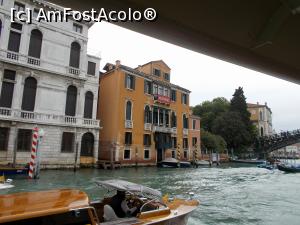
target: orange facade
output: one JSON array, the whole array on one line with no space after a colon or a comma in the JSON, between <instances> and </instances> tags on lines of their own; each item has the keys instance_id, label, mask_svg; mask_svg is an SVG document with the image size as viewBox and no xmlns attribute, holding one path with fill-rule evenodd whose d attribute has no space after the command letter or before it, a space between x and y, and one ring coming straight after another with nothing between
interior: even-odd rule
<instances>
[{"instance_id":1,"label":"orange facade","mask_svg":"<svg viewBox=\"0 0 300 225\"><path fill-rule=\"evenodd\" d=\"M153 61L134 69L123 65L118 61L114 64L108 64L103 68L107 71L100 76L98 114L98 118L101 118L102 129L100 132L99 160L117 161L125 165L153 165L167 157L180 157L181 160L191 160L194 154L195 147L192 144L192 138L197 137L197 154L200 159L200 118L194 117L196 121L196 129L193 130L192 118L189 107L189 97L190 91L174 84L170 83L170 68L161 60L157 61Z\"/></svg>"}]
</instances>

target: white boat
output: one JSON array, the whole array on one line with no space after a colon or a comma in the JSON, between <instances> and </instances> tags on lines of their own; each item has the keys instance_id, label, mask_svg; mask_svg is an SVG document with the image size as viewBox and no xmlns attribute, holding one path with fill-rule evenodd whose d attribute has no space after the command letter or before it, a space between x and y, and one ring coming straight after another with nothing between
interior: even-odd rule
<instances>
[{"instance_id":1,"label":"white boat","mask_svg":"<svg viewBox=\"0 0 300 225\"><path fill-rule=\"evenodd\" d=\"M0 189L6 189L14 187L15 186L11 184L12 182L12 180L10 179L5 180L5 178L3 174L1 177L0 175Z\"/></svg>"}]
</instances>

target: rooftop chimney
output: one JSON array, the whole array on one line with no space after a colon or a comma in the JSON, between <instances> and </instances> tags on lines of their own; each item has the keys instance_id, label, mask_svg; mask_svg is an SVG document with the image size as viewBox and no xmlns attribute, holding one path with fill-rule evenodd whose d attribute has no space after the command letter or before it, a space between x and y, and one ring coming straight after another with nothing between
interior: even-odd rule
<instances>
[{"instance_id":1,"label":"rooftop chimney","mask_svg":"<svg viewBox=\"0 0 300 225\"><path fill-rule=\"evenodd\" d=\"M265 102L265 106L267 106L267 102Z\"/></svg>"},{"instance_id":2,"label":"rooftop chimney","mask_svg":"<svg viewBox=\"0 0 300 225\"><path fill-rule=\"evenodd\" d=\"M257 105L259 105L259 102L257 102Z\"/></svg>"},{"instance_id":3,"label":"rooftop chimney","mask_svg":"<svg viewBox=\"0 0 300 225\"><path fill-rule=\"evenodd\" d=\"M142 70L142 66L140 65L138 65L138 71L141 72Z\"/></svg>"},{"instance_id":4,"label":"rooftop chimney","mask_svg":"<svg viewBox=\"0 0 300 225\"><path fill-rule=\"evenodd\" d=\"M119 68L120 64L121 66L121 61L120 60L116 60L116 68Z\"/></svg>"}]
</instances>

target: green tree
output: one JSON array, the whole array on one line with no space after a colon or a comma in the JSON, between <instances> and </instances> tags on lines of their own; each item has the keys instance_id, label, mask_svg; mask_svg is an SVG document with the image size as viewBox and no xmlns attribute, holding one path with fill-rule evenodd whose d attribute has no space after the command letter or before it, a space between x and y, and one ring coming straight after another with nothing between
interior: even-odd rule
<instances>
[{"instance_id":1,"label":"green tree","mask_svg":"<svg viewBox=\"0 0 300 225\"><path fill-rule=\"evenodd\" d=\"M204 148L208 150L209 151L214 151L222 153L225 151L226 147L226 143L224 139L220 136L219 135L215 135L209 132L202 129L201 130L201 142L202 148Z\"/></svg>"},{"instance_id":2,"label":"green tree","mask_svg":"<svg viewBox=\"0 0 300 225\"><path fill-rule=\"evenodd\" d=\"M228 149L233 149L235 150L235 154L239 154L244 152L251 143L251 136L248 131L246 126L243 122L239 113L230 111L225 113L224 113L215 120L213 126L213 132L223 137L227 144Z\"/></svg>"},{"instance_id":3,"label":"green tree","mask_svg":"<svg viewBox=\"0 0 300 225\"><path fill-rule=\"evenodd\" d=\"M213 123L216 118L223 113L229 110L230 105L228 100L227 99L222 97L217 97L219 98L216 98L211 101L205 101L202 103L193 107L193 114L201 117L201 127L205 130L211 132Z\"/></svg>"}]
</instances>

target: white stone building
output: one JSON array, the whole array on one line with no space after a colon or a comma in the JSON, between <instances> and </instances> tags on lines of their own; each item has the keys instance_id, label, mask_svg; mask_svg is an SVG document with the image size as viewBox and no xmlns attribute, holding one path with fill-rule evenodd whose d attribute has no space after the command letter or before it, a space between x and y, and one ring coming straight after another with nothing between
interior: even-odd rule
<instances>
[{"instance_id":1,"label":"white stone building","mask_svg":"<svg viewBox=\"0 0 300 225\"><path fill-rule=\"evenodd\" d=\"M48 10L62 10L57 6L44 1L30 0L2 0L0 4L0 25L1 29L0 38L0 163L13 161L15 151L17 164L29 163L30 157L32 130L35 125L44 130L45 134L39 147L42 167L53 168L74 166L76 154L78 163L85 164L94 164L98 158L98 149L100 121L96 119L97 110L99 70L100 58L87 54L88 30L92 24L75 22L70 20L66 22L33 22L32 24L18 23L11 23L10 13L12 7L21 10L25 8L38 9L42 7Z\"/></svg>"},{"instance_id":2,"label":"white stone building","mask_svg":"<svg viewBox=\"0 0 300 225\"><path fill-rule=\"evenodd\" d=\"M258 130L260 136L268 136L273 134L272 121L272 112L271 110L266 103L263 105L262 105L257 102L257 104L255 104L247 103L248 110L251 114L250 120L255 124Z\"/></svg>"}]
</instances>

